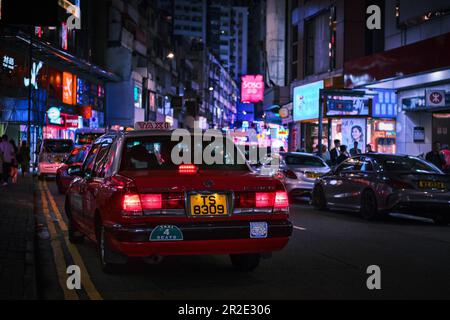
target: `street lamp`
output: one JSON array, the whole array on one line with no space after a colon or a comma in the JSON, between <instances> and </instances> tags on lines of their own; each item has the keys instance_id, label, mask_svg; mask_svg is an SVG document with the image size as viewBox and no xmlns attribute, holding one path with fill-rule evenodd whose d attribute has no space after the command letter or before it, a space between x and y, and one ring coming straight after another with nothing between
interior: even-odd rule
<instances>
[{"instance_id":1,"label":"street lamp","mask_svg":"<svg viewBox=\"0 0 450 320\"><path fill-rule=\"evenodd\" d=\"M173 52L169 52L167 56L167 58L172 60L173 59L175 58L175 54Z\"/></svg>"}]
</instances>

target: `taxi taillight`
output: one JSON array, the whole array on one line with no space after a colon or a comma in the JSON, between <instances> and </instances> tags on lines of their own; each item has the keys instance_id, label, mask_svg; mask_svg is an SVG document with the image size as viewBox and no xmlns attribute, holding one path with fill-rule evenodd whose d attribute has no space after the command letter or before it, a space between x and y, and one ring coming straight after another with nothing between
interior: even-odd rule
<instances>
[{"instance_id":1,"label":"taxi taillight","mask_svg":"<svg viewBox=\"0 0 450 320\"><path fill-rule=\"evenodd\" d=\"M142 215L142 205L140 197L138 194L125 194L123 198L122 204L122 208L123 212L127 215Z\"/></svg>"},{"instance_id":2,"label":"taxi taillight","mask_svg":"<svg viewBox=\"0 0 450 320\"><path fill-rule=\"evenodd\" d=\"M164 210L184 209L184 193L164 193L160 194L126 194L123 196L122 207L122 211L124 215L135 216L141 216L145 214L161 214L163 209Z\"/></svg>"},{"instance_id":3,"label":"taxi taillight","mask_svg":"<svg viewBox=\"0 0 450 320\"><path fill-rule=\"evenodd\" d=\"M288 195L286 191L277 191L275 194L274 209L285 209L289 207L289 199Z\"/></svg>"},{"instance_id":4,"label":"taxi taillight","mask_svg":"<svg viewBox=\"0 0 450 320\"><path fill-rule=\"evenodd\" d=\"M289 209L289 201L287 192L283 191L278 191L274 192L245 192L237 193L239 202L235 204L237 208L254 208L258 209L265 208L272 208L276 211L283 211Z\"/></svg>"}]
</instances>

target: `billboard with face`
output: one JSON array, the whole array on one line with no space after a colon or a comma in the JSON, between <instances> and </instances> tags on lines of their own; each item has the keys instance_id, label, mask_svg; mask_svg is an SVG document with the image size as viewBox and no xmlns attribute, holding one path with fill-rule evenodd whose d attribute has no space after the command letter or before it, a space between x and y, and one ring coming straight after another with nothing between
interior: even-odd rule
<instances>
[{"instance_id":1,"label":"billboard with face","mask_svg":"<svg viewBox=\"0 0 450 320\"><path fill-rule=\"evenodd\" d=\"M357 142L358 144L358 150L359 148L363 154L365 152L366 142L366 119L358 118L353 119L349 118L343 118L342 121L342 144L347 146L348 150L354 148L354 143Z\"/></svg>"}]
</instances>

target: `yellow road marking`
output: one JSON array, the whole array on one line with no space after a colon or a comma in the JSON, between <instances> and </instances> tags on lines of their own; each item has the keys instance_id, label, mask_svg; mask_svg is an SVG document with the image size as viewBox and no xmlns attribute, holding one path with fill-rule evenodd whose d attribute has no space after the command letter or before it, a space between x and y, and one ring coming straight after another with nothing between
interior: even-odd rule
<instances>
[{"instance_id":1,"label":"yellow road marking","mask_svg":"<svg viewBox=\"0 0 450 320\"><path fill-rule=\"evenodd\" d=\"M64 232L64 240L69 250L76 265L80 267L82 280L82 284L87 294L91 300L102 300L102 297L91 280L89 274L81 256L76 246L71 243L68 239L67 232ZM67 231L67 226L63 219L60 211L53 196L48 188L46 182L44 182L44 187L46 191L54 212L62 224L60 224L62 231L63 229L63 224L65 227L65 231Z\"/></svg>"},{"instance_id":2,"label":"yellow road marking","mask_svg":"<svg viewBox=\"0 0 450 320\"><path fill-rule=\"evenodd\" d=\"M67 264L66 264L60 240L58 238L55 226L50 214L47 201L44 193L41 187L41 183L39 183L38 191L40 191L43 211L46 219L48 229L50 233L51 239L51 244L55 262L59 285L63 291L64 296L66 300L79 300L78 294L74 291L67 288Z\"/></svg>"},{"instance_id":3,"label":"yellow road marking","mask_svg":"<svg viewBox=\"0 0 450 320\"><path fill-rule=\"evenodd\" d=\"M44 188L47 194L47 196L49 200L53 210L58 220L59 225L62 231L67 231L67 226L62 216L54 199L49 189L48 188L47 183L48 182L44 181Z\"/></svg>"}]
</instances>

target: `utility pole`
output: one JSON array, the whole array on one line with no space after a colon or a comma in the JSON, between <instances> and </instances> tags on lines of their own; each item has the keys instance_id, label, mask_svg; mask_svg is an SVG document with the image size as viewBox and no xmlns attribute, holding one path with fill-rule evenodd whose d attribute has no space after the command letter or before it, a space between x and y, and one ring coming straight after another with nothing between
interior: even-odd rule
<instances>
[{"instance_id":1,"label":"utility pole","mask_svg":"<svg viewBox=\"0 0 450 320\"><path fill-rule=\"evenodd\" d=\"M31 151L31 121L32 99L32 85L33 87L32 80L33 50L32 45L33 47L33 26L30 26L29 29L30 40L29 41L29 78L28 97L28 101L27 134L27 144Z\"/></svg>"}]
</instances>

